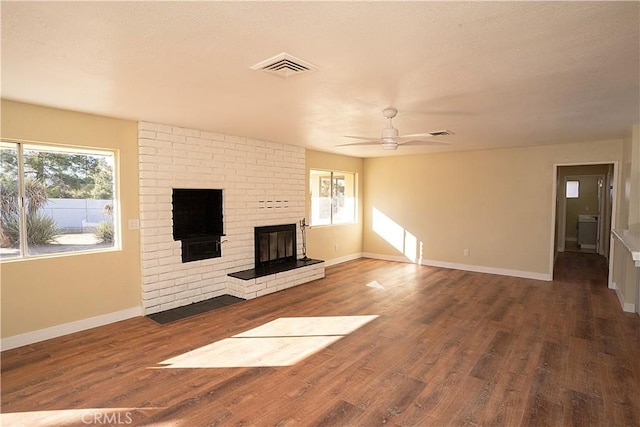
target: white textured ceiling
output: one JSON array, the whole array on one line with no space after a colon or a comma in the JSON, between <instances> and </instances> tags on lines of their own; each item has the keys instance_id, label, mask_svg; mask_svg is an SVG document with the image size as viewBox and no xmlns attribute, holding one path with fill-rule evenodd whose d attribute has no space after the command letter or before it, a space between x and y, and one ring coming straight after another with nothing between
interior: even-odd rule
<instances>
[{"instance_id":1,"label":"white textured ceiling","mask_svg":"<svg viewBox=\"0 0 640 427\"><path fill-rule=\"evenodd\" d=\"M349 141L343 135L377 136L386 123L380 111L390 105L400 110L394 124L404 134L451 128L451 148L401 147L395 154L550 144L620 138L640 119L640 2L95 2L1 2L2 94L4 98L121 118L152 121L298 145L319 150L364 157L390 154L378 148L335 147ZM321 67L317 72L285 79L250 69L251 65L284 51Z\"/></svg>"}]
</instances>

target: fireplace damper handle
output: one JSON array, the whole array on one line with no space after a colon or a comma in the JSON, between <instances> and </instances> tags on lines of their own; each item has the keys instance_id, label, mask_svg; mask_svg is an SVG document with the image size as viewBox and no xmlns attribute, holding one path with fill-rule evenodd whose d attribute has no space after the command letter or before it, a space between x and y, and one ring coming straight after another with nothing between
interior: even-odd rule
<instances>
[{"instance_id":1,"label":"fireplace damper handle","mask_svg":"<svg viewBox=\"0 0 640 427\"><path fill-rule=\"evenodd\" d=\"M221 252L221 245L222 243L226 243L228 240L224 239L226 240L218 241L216 241L216 248L218 252Z\"/></svg>"}]
</instances>

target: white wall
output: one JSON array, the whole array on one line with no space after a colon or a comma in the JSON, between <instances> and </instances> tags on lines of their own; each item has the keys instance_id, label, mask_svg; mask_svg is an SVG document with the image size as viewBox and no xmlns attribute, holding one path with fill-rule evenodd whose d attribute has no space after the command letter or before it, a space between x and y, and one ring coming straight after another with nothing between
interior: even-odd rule
<instances>
[{"instance_id":1,"label":"white wall","mask_svg":"<svg viewBox=\"0 0 640 427\"><path fill-rule=\"evenodd\" d=\"M140 172L140 219L143 303L145 315L230 293L227 273L252 268L254 263L254 226L296 223L305 216L305 150L300 147L219 134L161 124L139 122L138 133ZM185 263L181 262L181 242L172 240L172 188L215 188L224 190L224 233L221 258ZM301 254L302 237L298 226L297 253Z\"/></svg>"}]
</instances>

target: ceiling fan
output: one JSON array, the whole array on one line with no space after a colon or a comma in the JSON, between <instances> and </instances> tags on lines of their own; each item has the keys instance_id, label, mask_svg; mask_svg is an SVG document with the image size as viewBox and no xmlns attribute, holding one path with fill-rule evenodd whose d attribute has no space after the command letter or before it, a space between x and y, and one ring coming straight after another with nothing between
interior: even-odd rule
<instances>
[{"instance_id":1,"label":"ceiling fan","mask_svg":"<svg viewBox=\"0 0 640 427\"><path fill-rule=\"evenodd\" d=\"M453 131L445 130L435 131L423 133L400 135L398 129L393 127L392 120L397 114L397 109L390 107L382 111L383 116L389 120L388 126L382 129L381 137L378 139L368 137L350 136L344 136L347 138L360 139L366 141L337 145L341 146L381 145L384 150L396 150L400 145L405 146L414 145L448 145L451 143L442 141L424 140L429 138L443 136L453 135Z\"/></svg>"}]
</instances>

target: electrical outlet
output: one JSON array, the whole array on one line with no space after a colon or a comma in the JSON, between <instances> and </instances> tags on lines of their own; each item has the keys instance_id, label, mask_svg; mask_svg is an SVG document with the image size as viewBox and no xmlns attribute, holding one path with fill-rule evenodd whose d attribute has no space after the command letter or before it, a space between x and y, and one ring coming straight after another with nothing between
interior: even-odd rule
<instances>
[{"instance_id":1,"label":"electrical outlet","mask_svg":"<svg viewBox=\"0 0 640 427\"><path fill-rule=\"evenodd\" d=\"M470 256L470 250L468 249L464 249L463 253L465 257L466 256Z\"/></svg>"},{"instance_id":2,"label":"electrical outlet","mask_svg":"<svg viewBox=\"0 0 640 427\"><path fill-rule=\"evenodd\" d=\"M137 219L129 219L128 222L128 227L130 230L134 230L139 229L139 220Z\"/></svg>"}]
</instances>

